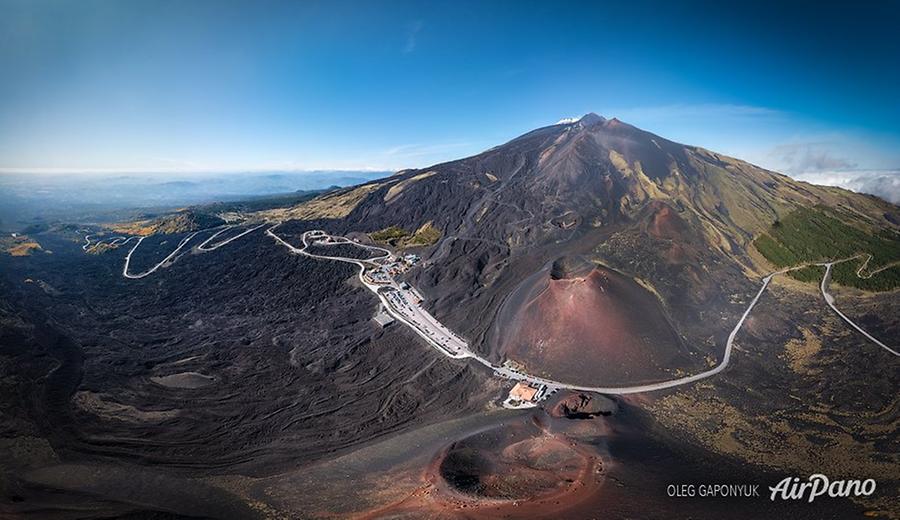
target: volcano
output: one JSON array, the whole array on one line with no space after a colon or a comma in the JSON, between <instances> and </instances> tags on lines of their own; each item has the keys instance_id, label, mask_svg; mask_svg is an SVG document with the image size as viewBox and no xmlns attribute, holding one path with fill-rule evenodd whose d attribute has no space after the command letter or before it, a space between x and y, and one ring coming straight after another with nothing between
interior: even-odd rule
<instances>
[{"instance_id":1,"label":"volcano","mask_svg":"<svg viewBox=\"0 0 900 520\"><path fill-rule=\"evenodd\" d=\"M526 294L513 294L509 300L523 299L523 303L511 310L510 316L501 318L505 331L504 344L499 347L506 356L540 368L544 373L586 385L599 381L622 385L642 383L663 380L684 365L684 348L654 295L626 276L601 266L592 267L584 276L561 274L558 260L553 263L549 277L533 277L534 284L524 284L516 290Z\"/></svg>"},{"instance_id":2,"label":"volcano","mask_svg":"<svg viewBox=\"0 0 900 520\"><path fill-rule=\"evenodd\" d=\"M419 249L426 261L411 273L409 280L423 291L438 317L475 343L477 350L498 360L510 359L553 378L591 383L642 381L705 370L721 358L728 327L711 330L706 324L727 322L740 307L733 296L753 289L751 279L773 268L753 243L799 209L816 208L870 233L897 233L898 208L874 197L802 183L772 171L695 146L679 144L621 121L592 114L540 128L472 157L415 170L342 192L344 197L367 190L339 224L345 230L417 229L426 224L441 232L434 246ZM562 257L579 258L598 268L564 282L545 271Z\"/></svg>"},{"instance_id":3,"label":"volcano","mask_svg":"<svg viewBox=\"0 0 900 520\"><path fill-rule=\"evenodd\" d=\"M874 197L809 184L699 147L676 143L613 118L592 114L534 130L471 157L402 172L363 184L283 201L204 207L112 228L72 221L13 238L41 245L28 256L0 255L0 405L4 420L0 451L0 515L25 518L112 518L498 517L593 518L600 509L615 517L670 518L671 496L647 496L681 474L686 482L775 482L786 474L856 474L877 479L879 489L896 487L896 358L844 323L852 318L876 338L896 338L900 332L900 208ZM382 291L386 299L408 294L479 357L448 357L400 319L384 328L372 322L385 308L355 264L327 259L327 254L358 255L360 245L389 247L396 291ZM518 376L508 366L567 385L531 409L501 410L513 382L496 375ZM789 502L763 502L749 515L802 518L863 515L862 504L832 501L794 510ZM819 297L825 268L814 265L761 281L768 273L837 258L827 271L841 316ZM733 513L730 503L710 500L687 503L680 516L719 518ZM863 503L867 510L898 512L886 493ZM296 253L312 230L316 258ZM647 384L686 379L683 386L646 389ZM642 394L622 396L621 387L638 385ZM726 343L733 346L728 367L723 365Z\"/></svg>"}]
</instances>

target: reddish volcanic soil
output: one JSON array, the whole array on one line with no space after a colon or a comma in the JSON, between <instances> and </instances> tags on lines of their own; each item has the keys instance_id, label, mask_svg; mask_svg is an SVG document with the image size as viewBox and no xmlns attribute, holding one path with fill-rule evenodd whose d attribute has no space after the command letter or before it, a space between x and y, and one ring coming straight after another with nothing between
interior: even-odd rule
<instances>
[{"instance_id":1,"label":"reddish volcanic soil","mask_svg":"<svg viewBox=\"0 0 900 520\"><path fill-rule=\"evenodd\" d=\"M404 500L363 514L361 518L421 517L426 518L554 518L589 500L596 500L603 482L601 458L596 450L576 442L561 434L550 433L535 420L529 424L508 424L475 434L452 444L440 452L425 471L423 485Z\"/></svg>"},{"instance_id":2,"label":"reddish volcanic soil","mask_svg":"<svg viewBox=\"0 0 900 520\"><path fill-rule=\"evenodd\" d=\"M689 227L670 206L660 202L655 202L650 205L653 213L647 230L652 237L663 239L684 239L689 233Z\"/></svg>"},{"instance_id":3,"label":"reddish volcanic soil","mask_svg":"<svg viewBox=\"0 0 900 520\"><path fill-rule=\"evenodd\" d=\"M682 346L655 296L632 280L612 270L599 266L570 265L568 258L555 261L549 275L533 276L515 291L502 318L506 333L501 352L511 359L525 364L528 369L566 382L597 386L631 384L671 378L670 369L689 366L681 354Z\"/></svg>"},{"instance_id":4,"label":"reddish volcanic soil","mask_svg":"<svg viewBox=\"0 0 900 520\"><path fill-rule=\"evenodd\" d=\"M671 264L696 263L696 241L690 226L680 217L676 211L666 204L659 201L655 201L648 205L645 225L646 231L650 237L656 239L664 258Z\"/></svg>"}]
</instances>

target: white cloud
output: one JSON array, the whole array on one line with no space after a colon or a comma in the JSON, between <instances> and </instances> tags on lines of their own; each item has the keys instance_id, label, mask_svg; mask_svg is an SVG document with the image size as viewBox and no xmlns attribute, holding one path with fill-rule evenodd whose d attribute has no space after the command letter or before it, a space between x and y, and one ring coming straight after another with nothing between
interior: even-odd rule
<instances>
[{"instance_id":1,"label":"white cloud","mask_svg":"<svg viewBox=\"0 0 900 520\"><path fill-rule=\"evenodd\" d=\"M793 173L821 172L852 169L857 167L856 163L845 158L835 151L836 143L824 142L806 142L804 143L789 143L776 146L769 153L770 160L786 172Z\"/></svg>"},{"instance_id":2,"label":"white cloud","mask_svg":"<svg viewBox=\"0 0 900 520\"><path fill-rule=\"evenodd\" d=\"M848 170L844 171L823 171L802 173L791 175L795 179L821 185L841 187L855 192L871 194L895 204L900 204L900 170Z\"/></svg>"}]
</instances>

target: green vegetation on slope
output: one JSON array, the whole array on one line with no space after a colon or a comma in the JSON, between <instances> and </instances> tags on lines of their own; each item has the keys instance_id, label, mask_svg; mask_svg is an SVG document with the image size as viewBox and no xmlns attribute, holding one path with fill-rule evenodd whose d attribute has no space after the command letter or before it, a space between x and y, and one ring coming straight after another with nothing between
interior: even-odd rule
<instances>
[{"instance_id":1,"label":"green vegetation on slope","mask_svg":"<svg viewBox=\"0 0 900 520\"><path fill-rule=\"evenodd\" d=\"M817 283L821 280L825 273L825 268L820 266L809 266L790 272L789 276L803 282L812 283Z\"/></svg>"},{"instance_id":2,"label":"green vegetation on slope","mask_svg":"<svg viewBox=\"0 0 900 520\"><path fill-rule=\"evenodd\" d=\"M370 236L373 240L379 243L383 243L392 244L398 240L409 236L409 232L404 229L397 226L390 226L390 227L371 233Z\"/></svg>"},{"instance_id":3,"label":"green vegetation on slope","mask_svg":"<svg viewBox=\"0 0 900 520\"><path fill-rule=\"evenodd\" d=\"M370 236L373 240L379 243L402 247L429 246L437 242L441 235L441 231L435 227L431 221L422 225L412 235L409 231L397 226L393 226L371 233Z\"/></svg>"},{"instance_id":4,"label":"green vegetation on slope","mask_svg":"<svg viewBox=\"0 0 900 520\"><path fill-rule=\"evenodd\" d=\"M408 242L408 245L413 246L426 246L431 245L437 242L441 235L441 232L429 221L422 225L413 235Z\"/></svg>"},{"instance_id":5,"label":"green vegetation on slope","mask_svg":"<svg viewBox=\"0 0 900 520\"><path fill-rule=\"evenodd\" d=\"M43 249L39 243L25 235L19 235L15 237L7 237L9 236L0 237L0 251L15 257L30 256L33 251L40 251Z\"/></svg>"},{"instance_id":6,"label":"green vegetation on slope","mask_svg":"<svg viewBox=\"0 0 900 520\"><path fill-rule=\"evenodd\" d=\"M871 254L872 258L863 274L900 260L900 237L895 233L885 231L875 236L843 222L822 208L801 208L792 212L782 220L772 225L768 232L755 240L754 245L765 258L779 267L787 267L809 262L847 258L859 254ZM833 280L839 284L872 291L889 290L900 287L900 269L889 268L869 278L860 278L855 273L865 260L865 255L857 259L836 265L833 274ZM816 281L813 270L805 269L789 273L793 277L802 281Z\"/></svg>"}]
</instances>

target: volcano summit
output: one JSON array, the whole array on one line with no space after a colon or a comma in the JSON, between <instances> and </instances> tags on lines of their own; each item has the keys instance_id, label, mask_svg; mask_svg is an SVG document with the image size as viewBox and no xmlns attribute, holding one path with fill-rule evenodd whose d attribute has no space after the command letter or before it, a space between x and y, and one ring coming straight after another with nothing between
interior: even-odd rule
<instances>
[{"instance_id":1,"label":"volcano summit","mask_svg":"<svg viewBox=\"0 0 900 520\"><path fill-rule=\"evenodd\" d=\"M0 366L4 428L0 452L4 515L35 517L236 518L402 518L593 517L601 508L615 517L669 518L665 475L696 481L775 483L784 474L858 474L878 480L878 490L897 489L896 461L900 262L900 208L875 197L808 184L702 148L676 143L612 118L591 114L535 130L474 156L298 198L203 206L111 225L64 221L27 234L29 256L2 255ZM873 510L899 513L888 495L877 493L836 504L760 503L752 514L814 518ZM685 516L717 517L735 511L719 502L691 503L681 511Z\"/></svg>"}]
</instances>

